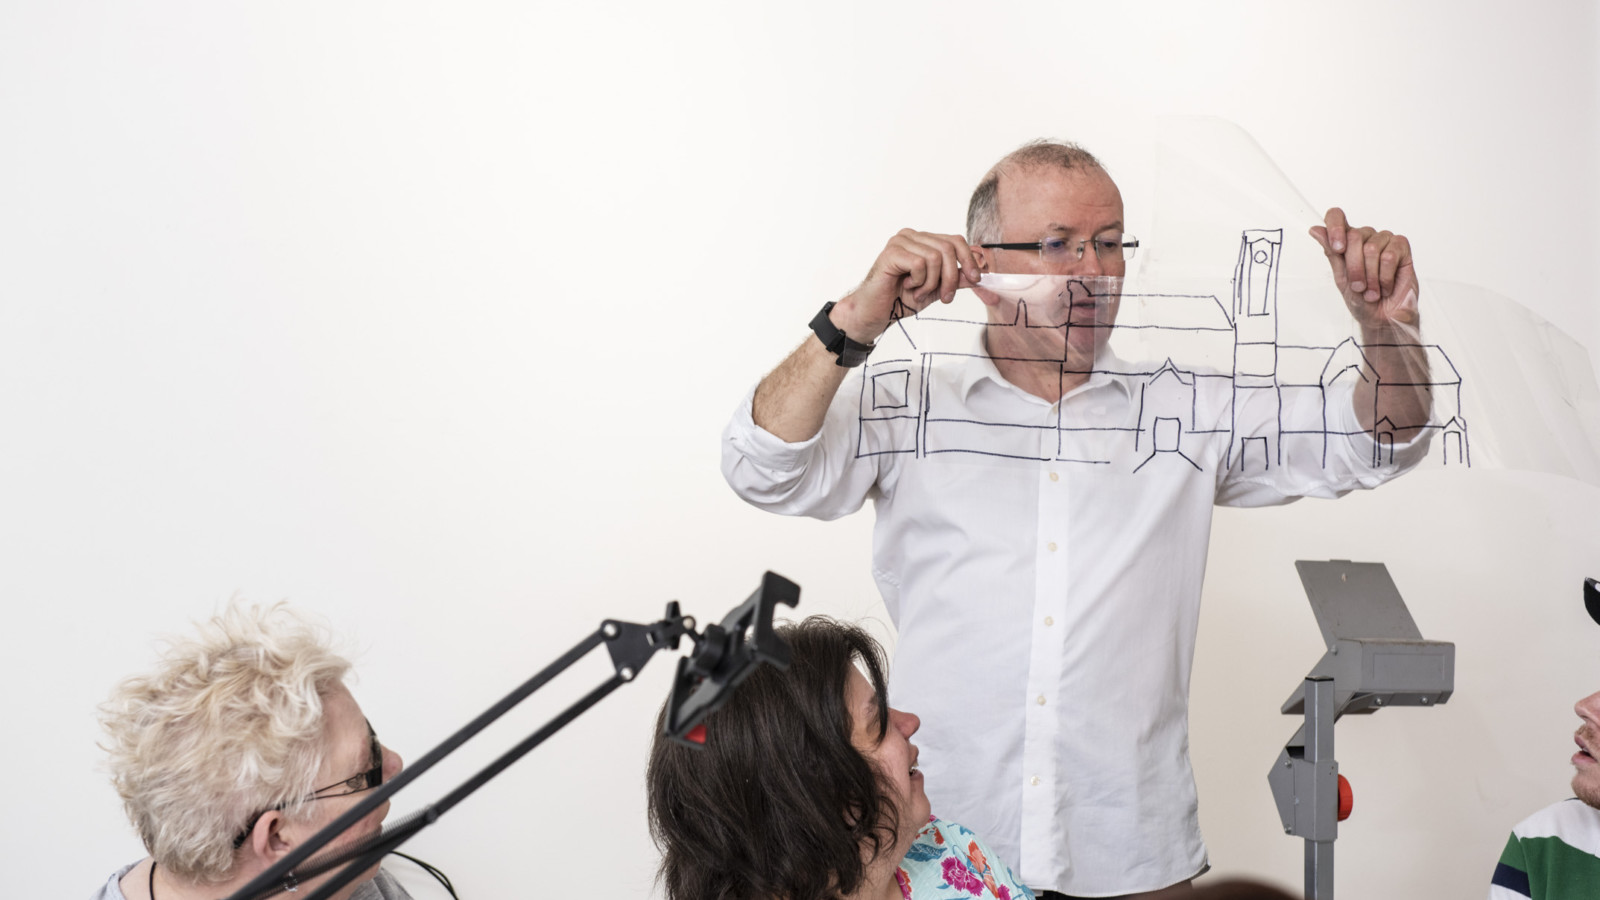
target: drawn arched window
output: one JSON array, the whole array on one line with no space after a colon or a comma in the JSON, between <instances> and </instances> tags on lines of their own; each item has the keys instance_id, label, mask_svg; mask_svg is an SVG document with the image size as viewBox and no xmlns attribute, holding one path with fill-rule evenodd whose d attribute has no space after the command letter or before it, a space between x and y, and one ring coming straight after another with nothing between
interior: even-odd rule
<instances>
[{"instance_id":1,"label":"drawn arched window","mask_svg":"<svg viewBox=\"0 0 1600 900\"><path fill-rule=\"evenodd\" d=\"M1181 424L1178 419L1162 417L1155 420L1153 430L1154 448L1156 452L1174 452L1179 450L1181 434Z\"/></svg>"},{"instance_id":2,"label":"drawn arched window","mask_svg":"<svg viewBox=\"0 0 1600 900\"><path fill-rule=\"evenodd\" d=\"M1278 247L1269 240L1260 239L1250 242L1247 249L1249 256L1248 265L1244 266L1244 273L1246 277L1245 291L1247 300L1247 316L1264 316L1271 313L1271 279L1272 269Z\"/></svg>"},{"instance_id":3,"label":"drawn arched window","mask_svg":"<svg viewBox=\"0 0 1600 900\"><path fill-rule=\"evenodd\" d=\"M1268 453L1269 447L1268 440L1265 436L1243 437L1240 443L1239 454L1239 471L1244 472L1264 472L1270 468Z\"/></svg>"}]
</instances>

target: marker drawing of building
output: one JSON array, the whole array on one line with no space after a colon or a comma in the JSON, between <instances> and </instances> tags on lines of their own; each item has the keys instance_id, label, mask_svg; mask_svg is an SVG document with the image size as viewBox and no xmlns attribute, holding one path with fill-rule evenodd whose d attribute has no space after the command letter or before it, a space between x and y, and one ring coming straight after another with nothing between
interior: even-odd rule
<instances>
[{"instance_id":1,"label":"marker drawing of building","mask_svg":"<svg viewBox=\"0 0 1600 900\"><path fill-rule=\"evenodd\" d=\"M1347 434L1352 416L1332 403L1349 404L1354 383L1377 378L1367 360L1372 348L1350 338L1328 346L1280 344L1277 276L1284 242L1280 230L1244 230L1226 302L1211 294L1130 294L1120 280L1110 289L1103 279L1066 280L1067 292L1115 291L1116 296L1096 298L1114 310L1115 324L1079 325L1031 321L1026 301L1018 304L1015 321L1003 323L938 317L932 310L896 321L864 368L860 387L857 455L958 453L1110 466L1135 474L1152 464L1194 465L1196 443L1226 439L1228 468L1244 473L1266 471L1290 459L1325 458L1329 441ZM1052 406L1054 418L977 421L951 397L935 370L985 353L973 339L963 351L953 335L1000 328L1071 329L1086 327L1109 328L1106 350L1093 355L1092 369L1076 368L1061 355L1062 375L1107 376L1126 388L1129 414L1061 418L1062 403ZM1372 384L1374 407L1388 391L1413 391L1420 383L1434 398L1430 421L1395 423L1384 417L1366 432L1372 439L1374 467L1390 462L1398 433L1417 429L1431 436L1430 456L1448 465L1470 465L1468 430L1461 412L1462 379L1443 348L1430 343L1407 344L1428 363L1422 376Z\"/></svg>"}]
</instances>

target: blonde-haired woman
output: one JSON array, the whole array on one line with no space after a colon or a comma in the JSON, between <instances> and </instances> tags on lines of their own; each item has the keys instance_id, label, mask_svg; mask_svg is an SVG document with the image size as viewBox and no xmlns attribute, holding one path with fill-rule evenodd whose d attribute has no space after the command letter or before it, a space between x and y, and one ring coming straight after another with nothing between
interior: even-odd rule
<instances>
[{"instance_id":1,"label":"blonde-haired woman","mask_svg":"<svg viewBox=\"0 0 1600 900\"><path fill-rule=\"evenodd\" d=\"M352 665L332 649L328 633L282 604L264 608L235 603L200 627L194 637L173 640L153 671L122 682L101 709L112 780L150 856L115 872L93 900L213 900L234 892L360 800L358 795L394 776L402 767L398 755L384 748L343 681ZM385 873L377 872L341 890L338 898L404 898L409 895ZM339 844L360 840L377 831L389 808L386 802L339 839ZM314 886L321 879L309 879L297 887Z\"/></svg>"}]
</instances>

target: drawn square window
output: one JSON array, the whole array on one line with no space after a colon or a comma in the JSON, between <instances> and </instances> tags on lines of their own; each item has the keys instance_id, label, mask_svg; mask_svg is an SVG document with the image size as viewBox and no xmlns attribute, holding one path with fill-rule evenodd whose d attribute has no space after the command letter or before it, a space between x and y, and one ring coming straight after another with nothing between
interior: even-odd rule
<instances>
[{"instance_id":1,"label":"drawn square window","mask_svg":"<svg viewBox=\"0 0 1600 900\"><path fill-rule=\"evenodd\" d=\"M908 406L907 398L909 390L909 370L902 369L876 373L872 377L872 401L873 409L902 409Z\"/></svg>"}]
</instances>

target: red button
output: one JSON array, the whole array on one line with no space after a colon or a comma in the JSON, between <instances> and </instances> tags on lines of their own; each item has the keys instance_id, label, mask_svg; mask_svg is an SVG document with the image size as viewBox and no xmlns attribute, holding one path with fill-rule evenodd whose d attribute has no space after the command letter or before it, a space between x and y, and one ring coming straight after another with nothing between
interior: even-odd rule
<instances>
[{"instance_id":1,"label":"red button","mask_svg":"<svg viewBox=\"0 0 1600 900\"><path fill-rule=\"evenodd\" d=\"M1350 815L1353 808L1353 794L1350 783L1343 775L1338 775L1338 812L1337 817L1338 821L1345 821Z\"/></svg>"}]
</instances>

